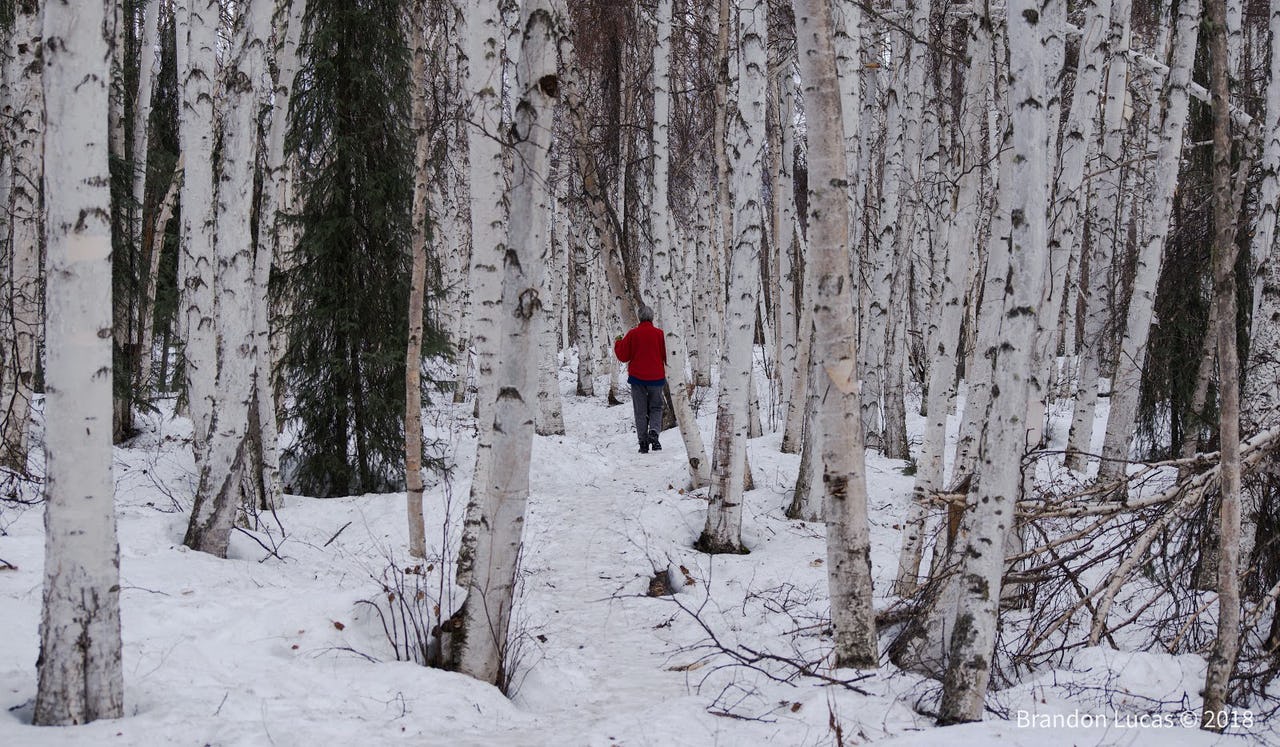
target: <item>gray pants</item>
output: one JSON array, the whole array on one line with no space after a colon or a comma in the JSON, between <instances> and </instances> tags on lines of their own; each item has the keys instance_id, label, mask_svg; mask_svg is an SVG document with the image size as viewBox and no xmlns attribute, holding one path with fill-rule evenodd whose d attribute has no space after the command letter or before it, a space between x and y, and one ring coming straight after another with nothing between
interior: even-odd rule
<instances>
[{"instance_id":1,"label":"gray pants","mask_svg":"<svg viewBox=\"0 0 1280 747\"><path fill-rule=\"evenodd\" d=\"M641 443L647 443L647 436L649 429L658 432L662 431L663 402L664 386L653 386L631 383L630 387L638 438Z\"/></svg>"}]
</instances>

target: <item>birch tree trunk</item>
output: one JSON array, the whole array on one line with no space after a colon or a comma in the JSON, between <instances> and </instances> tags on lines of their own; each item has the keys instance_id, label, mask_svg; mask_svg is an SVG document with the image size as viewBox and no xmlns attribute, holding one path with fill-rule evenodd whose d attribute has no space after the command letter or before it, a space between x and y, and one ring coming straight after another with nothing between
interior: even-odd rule
<instances>
[{"instance_id":1,"label":"birch tree trunk","mask_svg":"<svg viewBox=\"0 0 1280 747\"><path fill-rule=\"evenodd\" d=\"M422 473L423 436L422 421L422 390L421 385L423 318L429 224L428 213L430 137L427 127L427 64L429 51L425 35L425 3L419 2L412 8L407 28L411 36L408 42L413 55L411 77L412 88L411 115L415 141L412 216L413 233L408 328L405 362L405 453L406 505L410 556L426 558L423 500L424 487Z\"/></svg>"},{"instance_id":2,"label":"birch tree trunk","mask_svg":"<svg viewBox=\"0 0 1280 747\"><path fill-rule=\"evenodd\" d=\"M463 54L466 66L466 91L471 103L469 119L474 127L469 137L469 155L472 232L472 257L469 278L472 317L470 323L476 362L476 421L482 425L492 423L493 385L499 339L503 257L507 249L506 167L499 133L502 126L502 23L497 0L469 0L464 13ZM492 454L491 432L481 426L458 560L457 583L468 587Z\"/></svg>"},{"instance_id":3,"label":"birch tree trunk","mask_svg":"<svg viewBox=\"0 0 1280 747\"><path fill-rule=\"evenodd\" d=\"M255 86L265 72L265 47L270 27L270 6L263 2L246 6L234 26L233 59L226 62L221 81L225 111L221 129L214 258L217 270L214 278L216 298L214 317L216 356L212 417L207 449L197 461L199 482L184 545L225 558L235 514L245 497L244 489L261 483L244 477L252 464L253 434L248 433L254 399L254 377L258 360L254 322L257 306L267 301L254 282L253 240L250 221L257 156L258 93ZM256 506L261 496L248 495L249 500Z\"/></svg>"},{"instance_id":4,"label":"birch tree trunk","mask_svg":"<svg viewBox=\"0 0 1280 747\"><path fill-rule=\"evenodd\" d=\"M506 254L501 300L502 325L492 423L482 423L493 451L489 484L482 486L482 529L477 535L475 563L461 617L450 645L457 670L505 689L508 675L508 627L515 596L517 567L529 488L529 468L533 431L529 361L535 315L541 312L537 293L548 231L545 189L549 176L553 110L558 97L557 53L563 39L561 25L564 16L547 0L531 0L522 11L523 42L515 80L519 97L510 137L514 145L514 171L509 202L511 208L510 245Z\"/></svg>"},{"instance_id":5,"label":"birch tree trunk","mask_svg":"<svg viewBox=\"0 0 1280 747\"><path fill-rule=\"evenodd\" d=\"M811 236L809 260L815 280L813 296L815 387L823 401L816 418L821 432L823 504L826 510L828 573L837 667L874 668L879 662L873 604L865 467L859 404L857 358L851 344L855 331L849 269L849 213L845 181L847 170L842 142L842 120L836 75L830 6L818 0L796 0L797 42L809 118L809 229Z\"/></svg>"},{"instance_id":6,"label":"birch tree trunk","mask_svg":"<svg viewBox=\"0 0 1280 747\"><path fill-rule=\"evenodd\" d=\"M672 0L659 0L657 11L657 33L653 56L654 119L652 137L654 184L649 214L653 239L652 252L656 279L659 287L655 295L658 301L658 315L664 331L668 358L666 372L674 412L687 453L690 488L695 490L710 484L711 468L689 397L687 366L686 336L676 293L679 280L674 271L669 194L669 141L671 96L670 92L671 32Z\"/></svg>"},{"instance_id":7,"label":"birch tree trunk","mask_svg":"<svg viewBox=\"0 0 1280 747\"><path fill-rule=\"evenodd\" d=\"M569 265L569 276L573 292L573 310L577 335L576 339L578 355L576 395L586 397L595 397L593 364L596 357L593 350L594 336L591 302L595 289L591 281L591 258L580 227L580 221L575 219L575 212L570 205L567 218L570 224L567 233L571 245L566 248L570 254Z\"/></svg>"},{"instance_id":8,"label":"birch tree trunk","mask_svg":"<svg viewBox=\"0 0 1280 747\"><path fill-rule=\"evenodd\" d=\"M951 162L947 171L956 182L951 194L949 223L938 304L927 332L927 347L930 357L926 430L917 472L911 514L905 524L895 591L904 597L915 591L923 550L928 498L943 488L947 420L955 394L955 374L961 323L965 312L964 293L970 270L971 246L976 243L978 214L982 207L982 152L976 149L956 148L950 151ZM991 36L979 23L969 25L967 64L961 121L961 143L980 144L989 98Z\"/></svg>"},{"instance_id":9,"label":"birch tree trunk","mask_svg":"<svg viewBox=\"0 0 1280 747\"><path fill-rule=\"evenodd\" d=\"M119 599L119 568L112 481L112 369L111 242L107 120L109 43L104 34L104 16L110 2L68 3L47 3L43 13L45 145L48 166L44 174L46 194L57 196L47 204L48 276L45 306L53 312L46 330L46 403L45 557L38 682L33 722L40 725L70 725L123 716L123 683Z\"/></svg>"},{"instance_id":10,"label":"birch tree trunk","mask_svg":"<svg viewBox=\"0 0 1280 747\"><path fill-rule=\"evenodd\" d=\"M12 181L8 204L11 265L3 271L8 274L8 297L0 300L8 305L7 322L12 325L12 349L5 353L7 371L0 380L0 465L26 475L29 449L29 425L37 362L37 342L41 329L39 294L41 244L45 229L41 212L41 194L44 168L45 94L42 88L43 46L40 6L35 0L21 0L14 5L15 15L10 47L11 144Z\"/></svg>"},{"instance_id":11,"label":"birch tree trunk","mask_svg":"<svg viewBox=\"0 0 1280 747\"><path fill-rule=\"evenodd\" d=\"M1226 724L1219 714L1228 705L1229 681L1234 669L1240 642L1240 589L1241 499L1239 363L1237 345L1235 263L1237 252L1235 238L1237 225L1231 187L1232 145L1228 84L1229 70L1227 27L1227 0L1210 0L1208 10L1210 40L1213 123L1213 204L1215 233L1213 251L1217 352L1219 367L1219 469L1218 594L1217 636L1208 663L1205 682L1202 729L1224 732Z\"/></svg>"},{"instance_id":12,"label":"birch tree trunk","mask_svg":"<svg viewBox=\"0 0 1280 747\"><path fill-rule=\"evenodd\" d=\"M1159 146L1154 173L1155 184L1137 263L1124 334L1111 389L1111 403L1099 474L1100 479L1119 479L1125 475L1130 452L1130 443L1139 399L1141 378L1150 330L1156 291L1176 188L1188 111L1188 90L1199 32L1200 0L1184 0L1179 6L1169 77L1162 97L1165 103L1160 126Z\"/></svg>"},{"instance_id":13,"label":"birch tree trunk","mask_svg":"<svg viewBox=\"0 0 1280 747\"><path fill-rule=\"evenodd\" d=\"M182 208L181 249L178 272L181 295L179 306L179 326L184 342L184 362L188 407L193 425L193 443L198 463L202 463L209 436L216 369L216 343L214 321L214 251L216 186L213 169L214 121L213 101L219 7L217 0L192 0L175 4L175 22L177 26L177 57L181 95L179 118L179 142L185 160L183 186L179 197Z\"/></svg>"},{"instance_id":14,"label":"birch tree trunk","mask_svg":"<svg viewBox=\"0 0 1280 747\"><path fill-rule=\"evenodd\" d=\"M939 724L981 720L995 646L1006 537L1013 524L1015 504L1021 484L1021 459L1026 447L1026 402L1041 387L1034 366L1034 344L1046 262L1046 231L1048 140L1042 42L1035 0L1010 0L1007 13L1010 77L1009 90L1012 155L1010 169L999 175L1018 187L1011 191L1011 236L1007 246L1009 269L997 344L988 352L993 362L988 423L980 450L981 475L970 498L971 508L966 517L971 528L960 573L963 582L939 713Z\"/></svg>"},{"instance_id":15,"label":"birch tree trunk","mask_svg":"<svg viewBox=\"0 0 1280 747\"><path fill-rule=\"evenodd\" d=\"M158 36L159 0L143 0L143 28L138 50L139 58L136 97L133 104L131 193L133 202L129 223L130 237L133 245L141 254L143 268L151 266L149 254L143 252L146 195L145 189L149 168L149 125L154 75L157 65L156 49ZM138 307L138 325L146 323L151 317L144 297ZM134 379L144 384L149 383L150 371L139 368ZM145 390L137 389L134 397L145 397ZM138 356L145 356L149 361L151 353L138 350ZM139 331L139 341L144 335Z\"/></svg>"},{"instance_id":16,"label":"birch tree trunk","mask_svg":"<svg viewBox=\"0 0 1280 747\"><path fill-rule=\"evenodd\" d=\"M1104 335L1109 318L1109 294L1112 257L1120 236L1117 224L1120 198L1127 89L1131 0L1113 0L1106 43L1107 65L1106 94L1103 117L1103 142L1100 157L1103 173L1091 181L1092 195L1090 199L1093 215L1092 245L1089 259L1087 276L1081 286L1085 309L1077 389L1073 407L1073 417L1064 465L1081 473L1086 467L1085 456L1091 451Z\"/></svg>"},{"instance_id":17,"label":"birch tree trunk","mask_svg":"<svg viewBox=\"0 0 1280 747\"><path fill-rule=\"evenodd\" d=\"M254 382L256 426L253 442L258 454L255 462L261 466L262 509L279 506L281 490L278 437L279 430L274 383L277 359L273 338L280 344L279 332L272 329L272 306L269 300L268 287L272 269L283 261L286 253L292 251L291 239L297 227L283 227L281 215L291 210L289 171L284 154L284 142L294 82L299 64L299 49L307 0L277 0L273 21L275 41L274 58L276 73L271 98L270 122L266 142L265 168L263 174L253 279L259 301L254 310L254 330L257 358Z\"/></svg>"},{"instance_id":18,"label":"birch tree trunk","mask_svg":"<svg viewBox=\"0 0 1280 747\"><path fill-rule=\"evenodd\" d=\"M139 322L138 367L135 373L135 390L140 396L154 385L151 375L154 359L155 302L159 279L160 262L162 255L166 228L173 216L182 179L183 160L180 155L167 190L150 222L143 229L142 256L147 258L147 271L139 306ZM164 388L163 376L156 389Z\"/></svg>"},{"instance_id":19,"label":"birch tree trunk","mask_svg":"<svg viewBox=\"0 0 1280 747\"><path fill-rule=\"evenodd\" d=\"M742 504L746 470L746 443L749 427L749 409L761 245L763 237L763 212L761 185L765 141L767 9L763 0L737 0L737 51L740 57L737 113L732 122L733 179L733 249L729 259L729 290L726 305L710 494L706 525L697 546L710 553L745 553L741 540Z\"/></svg>"}]
</instances>

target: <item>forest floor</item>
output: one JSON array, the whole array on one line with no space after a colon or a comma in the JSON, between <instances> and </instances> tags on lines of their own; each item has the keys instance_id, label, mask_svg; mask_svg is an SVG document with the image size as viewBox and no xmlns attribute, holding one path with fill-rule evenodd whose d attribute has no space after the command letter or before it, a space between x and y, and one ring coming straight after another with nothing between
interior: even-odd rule
<instances>
[{"instance_id":1,"label":"forest floor","mask_svg":"<svg viewBox=\"0 0 1280 747\"><path fill-rule=\"evenodd\" d=\"M567 436L536 437L516 625L518 636L512 698L466 677L399 660L386 630L389 590L423 591L412 612L431 619L437 599L448 609L455 591L441 586L442 558L456 545L474 454L474 425L463 407L429 408L427 429L454 470L429 488L426 503L430 562L422 574L410 573L403 493L319 499L288 495L278 511L260 516L257 528L235 533L227 561L187 550L181 543L194 484L189 422L162 410L144 418L144 433L116 452L126 713L122 719L60 729L31 727L44 554L40 506L0 511L0 559L14 567L0 571L0 745L360 745L398 743L468 745L820 745L880 742L897 745L1194 745L1280 742L1273 724L1233 737L1219 737L1175 724L1140 728L1139 716L1197 711L1205 667L1201 658L1080 648L1055 669L1027 674L991 697L987 722L938 730L926 714L936 706L941 685L886 664L873 673L817 669L843 685L800 674L796 666L814 666L829 652L824 527L784 518L799 459L780 452L777 432L752 441L748 450L757 488L746 495L743 532L749 555L709 557L691 548L705 520L705 495L685 491L685 452L677 431L663 433L663 452L637 455L629 406L607 408L602 398L576 398L568 366L562 372ZM877 608L885 609L912 480L900 463L867 454ZM704 440L710 445L715 397L707 395L699 408ZM648 596L655 574L684 584L675 594ZM1071 725L1041 727L1046 716Z\"/></svg>"}]
</instances>

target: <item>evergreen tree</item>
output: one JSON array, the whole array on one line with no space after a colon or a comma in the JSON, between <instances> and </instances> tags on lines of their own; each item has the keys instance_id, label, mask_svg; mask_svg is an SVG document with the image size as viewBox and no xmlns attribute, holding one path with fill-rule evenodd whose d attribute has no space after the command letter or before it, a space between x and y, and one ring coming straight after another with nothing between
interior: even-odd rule
<instances>
[{"instance_id":1,"label":"evergreen tree","mask_svg":"<svg viewBox=\"0 0 1280 747\"><path fill-rule=\"evenodd\" d=\"M285 469L296 491L323 496L395 489L403 483L403 431L413 159L409 94L411 57L404 35L404 0L309 0L287 145L296 158L299 205L295 219L302 233L296 249L284 259L277 290L282 296L287 344L283 358L290 397L286 415L295 424L297 437L285 458Z\"/></svg>"}]
</instances>

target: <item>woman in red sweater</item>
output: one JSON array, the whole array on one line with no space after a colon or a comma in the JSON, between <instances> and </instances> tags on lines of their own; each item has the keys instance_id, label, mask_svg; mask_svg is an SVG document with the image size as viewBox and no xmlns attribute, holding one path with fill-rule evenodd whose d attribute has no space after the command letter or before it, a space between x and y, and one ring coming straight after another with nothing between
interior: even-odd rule
<instances>
[{"instance_id":1,"label":"woman in red sweater","mask_svg":"<svg viewBox=\"0 0 1280 747\"><path fill-rule=\"evenodd\" d=\"M639 453L647 453L651 447L655 451L661 450L658 434L662 423L666 356L664 332L652 324L653 312L648 306L641 306L638 312L640 323L625 335L616 338L614 348L617 359L628 364L628 374L639 443Z\"/></svg>"}]
</instances>

